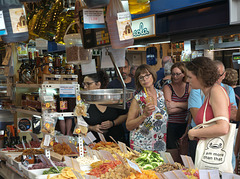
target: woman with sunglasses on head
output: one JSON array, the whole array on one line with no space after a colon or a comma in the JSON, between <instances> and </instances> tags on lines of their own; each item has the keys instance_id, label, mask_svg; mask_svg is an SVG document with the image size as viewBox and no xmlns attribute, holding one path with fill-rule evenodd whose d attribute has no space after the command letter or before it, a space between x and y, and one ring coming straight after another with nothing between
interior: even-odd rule
<instances>
[{"instance_id":1,"label":"woman with sunglasses on head","mask_svg":"<svg viewBox=\"0 0 240 179\"><path fill-rule=\"evenodd\" d=\"M151 66L147 65L148 64L143 64L138 67L135 73L135 81L138 92L133 99L129 110L126 125L127 128L130 132L130 145L132 149L138 150L142 149L160 152L166 150L166 134L167 130L166 127L168 115L166 110L164 97L162 91L155 88L154 85L157 79L156 72L152 70Z\"/></svg>"},{"instance_id":2,"label":"woman with sunglasses on head","mask_svg":"<svg viewBox=\"0 0 240 179\"><path fill-rule=\"evenodd\" d=\"M97 133L102 133L105 137L107 141L112 141L112 140L109 136L113 137L116 141L126 142L123 129L122 124L127 118L127 112L124 110L109 107L98 104L89 104L91 105L87 105L87 111L88 115L87 117L83 117L84 119L88 124L88 129L93 132L94 135L97 139L96 143L97 142L101 141ZM84 79L83 84L85 90L105 89L109 81L109 78L107 74L102 70L101 70L94 74L85 75Z\"/></svg>"},{"instance_id":3,"label":"woman with sunglasses on head","mask_svg":"<svg viewBox=\"0 0 240 179\"><path fill-rule=\"evenodd\" d=\"M186 70L184 64L181 62L176 62L171 68L171 80L172 82L167 85L164 86L163 90L166 101L167 110L169 115L168 121L167 134L167 149L173 149L177 148L177 142L180 137L184 134L187 124L186 117L187 119L188 109L188 97L190 92L190 88L188 83L186 83Z\"/></svg>"}]
</instances>

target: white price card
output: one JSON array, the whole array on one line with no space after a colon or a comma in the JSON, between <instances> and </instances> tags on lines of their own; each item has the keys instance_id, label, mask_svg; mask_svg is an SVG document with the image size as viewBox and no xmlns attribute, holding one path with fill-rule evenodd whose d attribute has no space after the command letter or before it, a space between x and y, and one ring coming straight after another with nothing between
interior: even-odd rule
<instances>
[{"instance_id":1,"label":"white price card","mask_svg":"<svg viewBox=\"0 0 240 179\"><path fill-rule=\"evenodd\" d=\"M65 85L60 85L60 91L59 89L60 97L75 97L76 95L75 85L69 84L70 85L67 84L63 84Z\"/></svg>"},{"instance_id":2,"label":"white price card","mask_svg":"<svg viewBox=\"0 0 240 179\"><path fill-rule=\"evenodd\" d=\"M118 67L124 67L125 65L125 48L121 49L112 49L110 46L108 50L108 51L112 52L113 57L115 62ZM106 50L107 49L102 49L101 66L102 70L104 68L112 68L114 67L109 55L108 54Z\"/></svg>"},{"instance_id":3,"label":"white price card","mask_svg":"<svg viewBox=\"0 0 240 179\"><path fill-rule=\"evenodd\" d=\"M103 28L107 27L105 26L104 15L103 8L99 9L83 9L83 17L84 25L84 29L90 29Z\"/></svg>"},{"instance_id":4,"label":"white price card","mask_svg":"<svg viewBox=\"0 0 240 179\"><path fill-rule=\"evenodd\" d=\"M164 173L164 175L165 175L167 179L188 179L188 177L180 170L172 170L174 171L169 171Z\"/></svg>"},{"instance_id":5,"label":"white price card","mask_svg":"<svg viewBox=\"0 0 240 179\"><path fill-rule=\"evenodd\" d=\"M88 132L86 136L82 136L85 143L88 145L94 142L96 139L92 132Z\"/></svg>"},{"instance_id":6,"label":"white price card","mask_svg":"<svg viewBox=\"0 0 240 179\"><path fill-rule=\"evenodd\" d=\"M199 170L199 177L202 179L220 179L219 170Z\"/></svg>"},{"instance_id":7,"label":"white price card","mask_svg":"<svg viewBox=\"0 0 240 179\"><path fill-rule=\"evenodd\" d=\"M43 96L44 102L50 102L54 100L53 96Z\"/></svg>"},{"instance_id":8,"label":"white price card","mask_svg":"<svg viewBox=\"0 0 240 179\"><path fill-rule=\"evenodd\" d=\"M140 169L137 164L136 164L132 162L126 158L127 161L130 167L139 172L142 173Z\"/></svg>"},{"instance_id":9,"label":"white price card","mask_svg":"<svg viewBox=\"0 0 240 179\"><path fill-rule=\"evenodd\" d=\"M240 179L240 175L229 173L222 173L222 179Z\"/></svg>"},{"instance_id":10,"label":"white price card","mask_svg":"<svg viewBox=\"0 0 240 179\"><path fill-rule=\"evenodd\" d=\"M51 137L50 135L45 135L44 140L44 146L49 146Z\"/></svg>"},{"instance_id":11,"label":"white price card","mask_svg":"<svg viewBox=\"0 0 240 179\"><path fill-rule=\"evenodd\" d=\"M0 35L7 35L7 32L4 19L3 12L4 11L0 11Z\"/></svg>"},{"instance_id":12,"label":"white price card","mask_svg":"<svg viewBox=\"0 0 240 179\"><path fill-rule=\"evenodd\" d=\"M81 64L82 74L83 75L93 74L96 73L96 64L95 59L91 59L93 60L88 64Z\"/></svg>"}]
</instances>

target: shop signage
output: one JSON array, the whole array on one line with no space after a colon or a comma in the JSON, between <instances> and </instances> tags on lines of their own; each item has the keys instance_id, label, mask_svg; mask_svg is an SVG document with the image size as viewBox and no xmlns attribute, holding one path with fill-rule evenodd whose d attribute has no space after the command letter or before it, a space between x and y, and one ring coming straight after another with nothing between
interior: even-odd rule
<instances>
[{"instance_id":1,"label":"shop signage","mask_svg":"<svg viewBox=\"0 0 240 179\"><path fill-rule=\"evenodd\" d=\"M155 36L155 15L152 15L142 18L137 19L133 19L132 23L133 37L136 38L150 37Z\"/></svg>"}]
</instances>

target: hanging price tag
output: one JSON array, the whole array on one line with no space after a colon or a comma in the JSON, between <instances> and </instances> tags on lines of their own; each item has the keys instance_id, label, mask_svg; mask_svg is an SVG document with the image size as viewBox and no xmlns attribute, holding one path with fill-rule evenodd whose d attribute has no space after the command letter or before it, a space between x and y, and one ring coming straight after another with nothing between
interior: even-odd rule
<instances>
[{"instance_id":1,"label":"hanging price tag","mask_svg":"<svg viewBox=\"0 0 240 179\"><path fill-rule=\"evenodd\" d=\"M142 173L140 169L137 164L136 164L132 162L126 158L127 161L130 167L139 172Z\"/></svg>"}]
</instances>

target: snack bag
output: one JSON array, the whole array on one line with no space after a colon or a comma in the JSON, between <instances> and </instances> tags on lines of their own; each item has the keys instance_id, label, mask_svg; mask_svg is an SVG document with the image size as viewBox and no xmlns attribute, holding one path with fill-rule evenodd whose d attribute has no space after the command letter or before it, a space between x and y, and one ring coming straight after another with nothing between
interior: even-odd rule
<instances>
[{"instance_id":1,"label":"snack bag","mask_svg":"<svg viewBox=\"0 0 240 179\"><path fill-rule=\"evenodd\" d=\"M58 119L47 116L44 116L43 114L43 120L42 129L41 131L46 134L49 134L54 135L55 127L57 120Z\"/></svg>"},{"instance_id":2,"label":"snack bag","mask_svg":"<svg viewBox=\"0 0 240 179\"><path fill-rule=\"evenodd\" d=\"M77 116L82 116L87 117L87 107L85 103L83 102L79 102L76 106L74 111L74 115Z\"/></svg>"},{"instance_id":3,"label":"snack bag","mask_svg":"<svg viewBox=\"0 0 240 179\"><path fill-rule=\"evenodd\" d=\"M54 141L54 136L53 136L49 134L44 134L44 136L41 143L41 148L46 149L51 149L53 147L55 140Z\"/></svg>"},{"instance_id":4,"label":"snack bag","mask_svg":"<svg viewBox=\"0 0 240 179\"><path fill-rule=\"evenodd\" d=\"M74 130L73 134L82 135L86 136L86 135L88 131L88 125L81 116L79 117L77 117L77 123L74 129Z\"/></svg>"}]
</instances>

